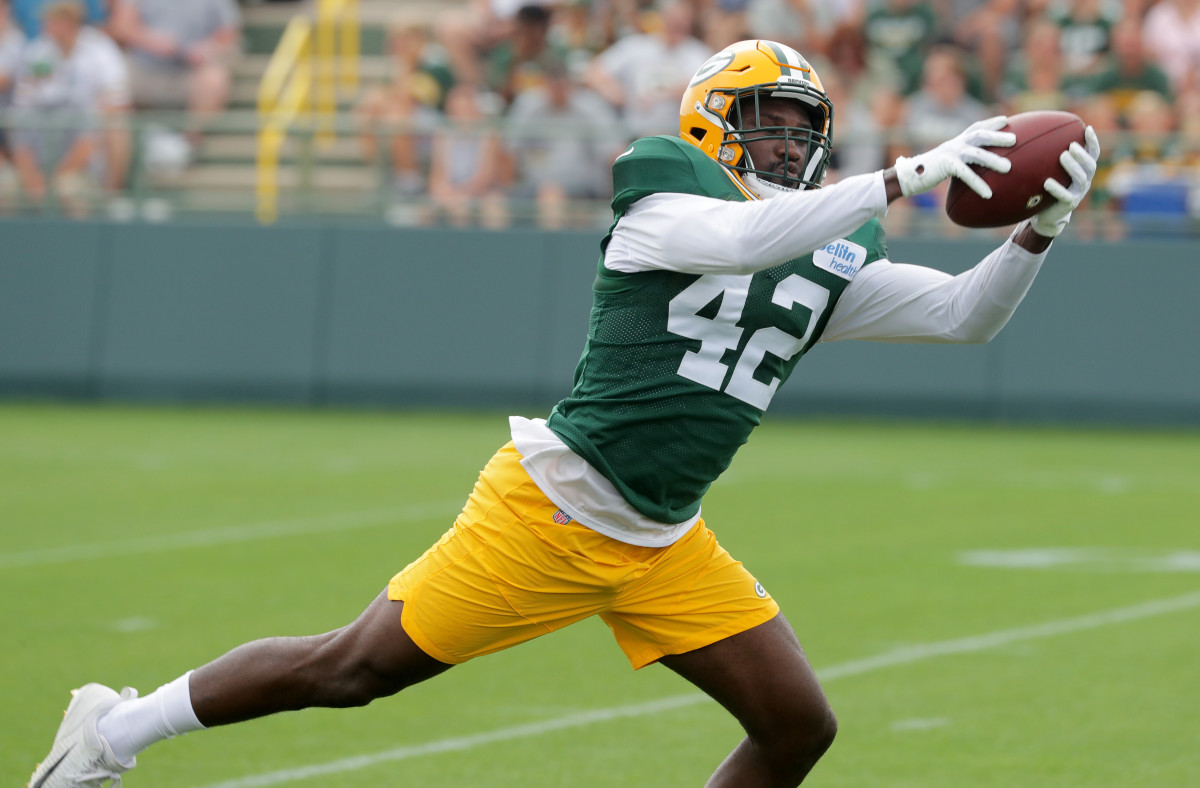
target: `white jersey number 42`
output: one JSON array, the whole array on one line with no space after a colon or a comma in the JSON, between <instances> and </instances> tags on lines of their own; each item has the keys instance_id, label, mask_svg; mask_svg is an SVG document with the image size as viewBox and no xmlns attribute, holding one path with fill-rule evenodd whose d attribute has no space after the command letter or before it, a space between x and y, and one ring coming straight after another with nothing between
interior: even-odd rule
<instances>
[{"instance_id":1,"label":"white jersey number 42","mask_svg":"<svg viewBox=\"0 0 1200 788\"><path fill-rule=\"evenodd\" d=\"M774 327L765 327L754 332L734 364L733 373L725 384L729 367L722 359L725 353L738 347L745 329L738 326L747 298L752 275L710 275L703 276L672 299L668 307L668 329L671 333L702 342L698 351L686 351L677 371L679 375L714 390L721 391L761 410L766 410L780 383L779 377L764 384L753 377L768 351L786 362L802 350L814 331L818 315L826 308L829 298L828 290L795 274L780 281L772 294L772 302L788 311L798 304L811 310L813 316L808 322L803 336L797 337ZM719 296L721 300L716 315L711 318L698 314Z\"/></svg>"}]
</instances>

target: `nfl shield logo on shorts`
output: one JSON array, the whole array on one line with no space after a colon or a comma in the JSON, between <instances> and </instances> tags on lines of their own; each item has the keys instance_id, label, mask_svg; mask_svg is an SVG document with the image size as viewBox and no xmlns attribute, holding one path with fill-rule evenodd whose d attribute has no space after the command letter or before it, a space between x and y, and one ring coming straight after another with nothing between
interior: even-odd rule
<instances>
[{"instance_id":1,"label":"nfl shield logo on shorts","mask_svg":"<svg viewBox=\"0 0 1200 788\"><path fill-rule=\"evenodd\" d=\"M553 520L560 525L565 525L571 522L573 518L566 514L563 510L559 509L553 515Z\"/></svg>"}]
</instances>

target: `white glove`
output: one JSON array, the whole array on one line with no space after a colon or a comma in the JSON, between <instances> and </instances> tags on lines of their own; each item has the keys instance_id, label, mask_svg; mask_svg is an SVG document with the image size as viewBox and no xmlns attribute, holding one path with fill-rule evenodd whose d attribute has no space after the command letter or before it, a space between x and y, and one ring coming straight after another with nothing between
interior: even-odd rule
<instances>
[{"instance_id":1,"label":"white glove","mask_svg":"<svg viewBox=\"0 0 1200 788\"><path fill-rule=\"evenodd\" d=\"M1045 180L1043 187L1056 201L1034 216L1030 221L1033 231L1047 238L1056 238L1067 225L1075 209L1087 194L1097 169L1097 162L1100 152L1098 139L1092 127L1088 126L1085 131L1086 148L1075 141L1060 156L1059 161L1072 179L1070 186L1065 186L1051 178Z\"/></svg>"},{"instance_id":2,"label":"white glove","mask_svg":"<svg viewBox=\"0 0 1200 788\"><path fill-rule=\"evenodd\" d=\"M1011 167L1011 161L982 147L1010 147L1016 143L1015 133L998 131L1008 123L1007 116L997 116L973 124L958 136L943 143L929 152L912 157L899 157L894 164L903 196L908 197L928 191L949 177L957 177L984 199L992 197L992 189L967 165L978 164L1001 173L1007 173Z\"/></svg>"}]
</instances>

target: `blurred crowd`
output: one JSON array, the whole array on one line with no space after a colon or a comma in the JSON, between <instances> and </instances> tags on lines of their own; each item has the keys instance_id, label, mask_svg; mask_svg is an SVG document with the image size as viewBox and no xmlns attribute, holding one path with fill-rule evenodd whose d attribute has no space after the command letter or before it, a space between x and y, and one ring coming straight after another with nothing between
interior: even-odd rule
<instances>
[{"instance_id":1,"label":"blurred crowd","mask_svg":"<svg viewBox=\"0 0 1200 788\"><path fill-rule=\"evenodd\" d=\"M157 156L185 168L207 123L226 108L231 82L230 62L238 54L241 25L238 6L231 0L0 0L0 132L0 202L16 195L36 208L50 201L67 215L82 215L91 203L94 190L102 190L114 212L119 212L133 155ZM134 112L181 112L187 119L178 132L149 125L144 145L135 148L130 116Z\"/></svg>"},{"instance_id":2,"label":"blurred crowd","mask_svg":"<svg viewBox=\"0 0 1200 788\"><path fill-rule=\"evenodd\" d=\"M397 23L388 38L394 76L366 96L358 109L369 155L386 157L397 197L427 196L425 221L503 223L524 206L544 227L569 223L572 200L604 200L611 160L639 135L678 133L678 100L692 73L715 51L744 38L772 38L795 47L815 65L835 105L833 179L889 166L896 156L930 147L990 114L1070 109L1097 128L1104 147L1103 167L1089 207L1103 220L1076 223L1082 233L1120 234L1126 217L1141 215L1185 219L1200 175L1200 0L639 0L478 0L425 24ZM933 193L910 210L939 215L940 195ZM381 133L388 127L404 129L397 137Z\"/></svg>"},{"instance_id":3,"label":"blurred crowd","mask_svg":"<svg viewBox=\"0 0 1200 788\"><path fill-rule=\"evenodd\" d=\"M595 222L608 197L610 163L633 138L651 134L677 134L679 99L691 75L715 51L744 38L768 38L792 45L812 61L835 105L833 179L889 166L896 156L928 148L992 114L1056 108L1076 112L1099 131L1105 154L1088 211L1100 220L1074 224L1081 233L1120 235L1126 221L1142 215L1185 221L1200 204L1200 0L517 0L473 0L417 17L407 13L386 31L388 76L365 86L353 105L353 121L365 160L387 173L388 198L403 222L500 225L531 220L548 227ZM82 178L118 196L128 175L131 146L127 118L131 110L180 110L188 120L181 133L137 149L186 164L207 124L229 101L231 59L239 52L239 13L235 0L0 0L0 109L10 121L0 141L0 195L7 177L35 203L53 193L67 211ZM913 216L940 216L938 194L906 208Z\"/></svg>"}]
</instances>

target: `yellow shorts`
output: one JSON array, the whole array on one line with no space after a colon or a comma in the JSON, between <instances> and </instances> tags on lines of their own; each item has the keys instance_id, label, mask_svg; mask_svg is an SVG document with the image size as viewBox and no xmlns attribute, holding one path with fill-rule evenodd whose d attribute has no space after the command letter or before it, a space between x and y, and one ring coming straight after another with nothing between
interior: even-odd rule
<instances>
[{"instance_id":1,"label":"yellow shorts","mask_svg":"<svg viewBox=\"0 0 1200 788\"><path fill-rule=\"evenodd\" d=\"M674 545L658 548L628 545L571 521L549 501L520 465L520 456L510 442L496 454L482 472L462 513L441 540L389 582L388 599L404 601L402 625L418 646L435 659L452 665L513 646L597 614L607 623L634 668L640 668L666 655L685 653L749 629L773 618L780 610L758 582L720 546L702 520Z\"/></svg>"}]
</instances>

